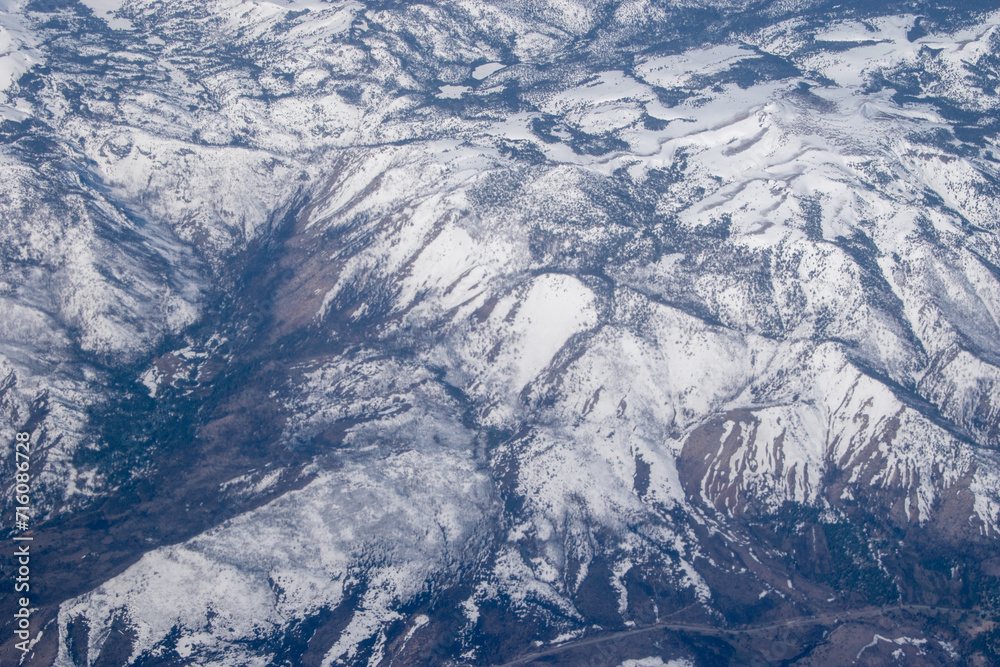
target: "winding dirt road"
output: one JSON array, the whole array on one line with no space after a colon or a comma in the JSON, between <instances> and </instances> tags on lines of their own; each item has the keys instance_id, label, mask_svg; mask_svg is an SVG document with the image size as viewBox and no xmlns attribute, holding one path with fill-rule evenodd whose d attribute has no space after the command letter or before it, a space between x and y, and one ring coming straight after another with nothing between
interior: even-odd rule
<instances>
[{"instance_id":1,"label":"winding dirt road","mask_svg":"<svg viewBox=\"0 0 1000 667\"><path fill-rule=\"evenodd\" d=\"M633 636L664 630L687 632L712 636L718 636L734 634L751 634L784 628L849 621L861 618L881 615L890 611L930 611L963 612L973 610L914 604L905 604L880 607L874 607L815 615L798 617L779 622L738 627L723 627L699 624L664 622L617 632L570 641L525 655L496 667L510 667L527 664L538 659L581 647L619 640Z\"/></svg>"}]
</instances>

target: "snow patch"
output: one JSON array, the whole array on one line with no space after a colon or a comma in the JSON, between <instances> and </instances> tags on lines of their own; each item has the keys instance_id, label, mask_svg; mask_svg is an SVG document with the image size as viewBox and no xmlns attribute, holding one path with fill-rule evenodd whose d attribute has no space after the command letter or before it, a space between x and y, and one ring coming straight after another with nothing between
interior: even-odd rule
<instances>
[{"instance_id":1,"label":"snow patch","mask_svg":"<svg viewBox=\"0 0 1000 667\"><path fill-rule=\"evenodd\" d=\"M464 95L472 91L472 88L468 86L456 85L443 85L438 88L440 92L436 94L436 97L440 99L459 99Z\"/></svg>"},{"instance_id":2,"label":"snow patch","mask_svg":"<svg viewBox=\"0 0 1000 667\"><path fill-rule=\"evenodd\" d=\"M490 62L477 66L472 72L472 77L478 80L482 80L503 69L507 66L497 62Z\"/></svg>"}]
</instances>

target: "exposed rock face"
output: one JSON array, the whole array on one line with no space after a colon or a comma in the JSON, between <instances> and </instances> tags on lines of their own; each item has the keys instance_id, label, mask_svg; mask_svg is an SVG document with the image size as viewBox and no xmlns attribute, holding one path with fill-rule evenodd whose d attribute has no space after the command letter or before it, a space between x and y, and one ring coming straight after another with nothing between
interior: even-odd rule
<instances>
[{"instance_id":1,"label":"exposed rock face","mask_svg":"<svg viewBox=\"0 0 1000 667\"><path fill-rule=\"evenodd\" d=\"M1000 13L810 6L743 7L737 3L469 3L408 5L313 1L108 2L4 4L0 261L0 427L33 430L40 637L31 660L58 665L500 664L553 643L683 619L710 634L627 635L596 652L550 655L564 664L745 664L768 659L804 665L899 658L916 665L996 657L995 604L1000 487L1000 148L997 143ZM919 615L927 604L967 613L961 620L870 616L830 633L784 622L897 603ZM746 623L775 624L782 637L720 635Z\"/></svg>"}]
</instances>

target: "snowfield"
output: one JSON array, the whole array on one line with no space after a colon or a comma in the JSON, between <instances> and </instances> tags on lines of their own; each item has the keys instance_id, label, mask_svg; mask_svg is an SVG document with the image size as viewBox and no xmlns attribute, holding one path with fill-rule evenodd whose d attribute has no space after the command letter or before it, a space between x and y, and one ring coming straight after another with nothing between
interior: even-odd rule
<instances>
[{"instance_id":1,"label":"snowfield","mask_svg":"<svg viewBox=\"0 0 1000 667\"><path fill-rule=\"evenodd\" d=\"M1000 13L919 32L917 14L816 22L805 13L735 27L711 43L641 41L643 33L665 35L671 18L644 4L472 2L399 6L313 0L174 2L88 0L65 8L0 5L0 115L3 119L0 249L0 429L5 438L30 417L39 438L38 522L98 506L143 478L160 490L156 461L187 456L202 469L181 481L204 493L197 502L238 508L196 533L147 549L78 594L52 601L55 665L90 665L118 650L123 664L271 665L308 658L318 664L493 664L547 642L658 620L685 608L707 622L727 622L737 587L751 605L808 605L843 592L831 573L797 573L781 547L749 529L803 507L802 535L864 517L886 533L942 535L942 543L994 549L1000 528L1000 175L995 127ZM184 424L181 453L159 454L157 438L146 433L139 465L114 477L108 461L124 461L108 441L129 415L121 405ZM856 566L898 598L907 545L864 533ZM620 667L701 665L692 654L621 659ZM62 62L62 39L71 42L80 59Z\"/></svg>"}]
</instances>

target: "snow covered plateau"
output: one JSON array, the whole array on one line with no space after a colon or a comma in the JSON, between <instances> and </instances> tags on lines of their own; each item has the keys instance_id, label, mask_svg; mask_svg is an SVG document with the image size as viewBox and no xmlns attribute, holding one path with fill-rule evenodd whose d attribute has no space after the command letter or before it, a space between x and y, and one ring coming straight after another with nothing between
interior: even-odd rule
<instances>
[{"instance_id":1,"label":"snow covered plateau","mask_svg":"<svg viewBox=\"0 0 1000 667\"><path fill-rule=\"evenodd\" d=\"M14 535L14 432L32 432L32 645L27 653L15 648L13 595L0 596L3 664L88 666L577 665L991 665L1000 654L1000 2L734 0L0 0L0 434L7 452L0 463L4 536ZM11 582L16 564L5 556L0 571Z\"/></svg>"}]
</instances>

